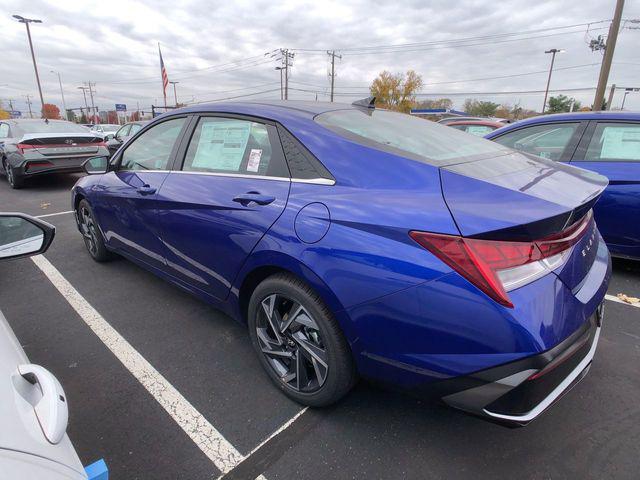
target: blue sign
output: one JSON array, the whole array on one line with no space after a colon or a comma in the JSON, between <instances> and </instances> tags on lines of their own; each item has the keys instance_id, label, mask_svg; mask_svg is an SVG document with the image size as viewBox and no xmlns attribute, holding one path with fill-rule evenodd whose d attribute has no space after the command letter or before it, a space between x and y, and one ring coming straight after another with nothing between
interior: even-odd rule
<instances>
[{"instance_id":1,"label":"blue sign","mask_svg":"<svg viewBox=\"0 0 640 480\"><path fill-rule=\"evenodd\" d=\"M127 110L126 104L115 104L115 110L118 111L126 112Z\"/></svg>"},{"instance_id":2,"label":"blue sign","mask_svg":"<svg viewBox=\"0 0 640 480\"><path fill-rule=\"evenodd\" d=\"M10 111L10 114L11 118L20 118L22 115L21 111Z\"/></svg>"}]
</instances>

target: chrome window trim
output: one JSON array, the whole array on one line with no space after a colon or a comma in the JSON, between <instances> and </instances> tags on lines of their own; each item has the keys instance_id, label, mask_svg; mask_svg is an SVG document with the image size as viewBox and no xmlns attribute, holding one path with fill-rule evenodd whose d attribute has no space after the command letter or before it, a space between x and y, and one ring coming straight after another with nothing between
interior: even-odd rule
<instances>
[{"instance_id":1,"label":"chrome window trim","mask_svg":"<svg viewBox=\"0 0 640 480\"><path fill-rule=\"evenodd\" d=\"M254 179L300 183L323 185L335 185L335 181L333 180L323 178L307 179L303 179L257 175L252 175L236 173L209 172L195 171L173 170L169 173L176 174L199 175L210 176L239 178ZM151 172L151 170L142 170L145 172Z\"/></svg>"}]
</instances>

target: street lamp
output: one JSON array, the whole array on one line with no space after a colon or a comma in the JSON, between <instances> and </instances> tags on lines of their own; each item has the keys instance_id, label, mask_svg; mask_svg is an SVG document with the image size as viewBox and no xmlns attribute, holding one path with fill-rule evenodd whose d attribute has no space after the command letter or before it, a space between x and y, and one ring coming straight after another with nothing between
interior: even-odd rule
<instances>
[{"instance_id":1,"label":"street lamp","mask_svg":"<svg viewBox=\"0 0 640 480\"><path fill-rule=\"evenodd\" d=\"M175 104L176 108L178 106L176 88L176 84L181 83L178 81L169 81L169 83L173 85L174 95Z\"/></svg>"},{"instance_id":2,"label":"street lamp","mask_svg":"<svg viewBox=\"0 0 640 480\"><path fill-rule=\"evenodd\" d=\"M555 55L558 53L563 53L566 51L562 49L556 49L555 48L545 51L545 54L552 53L552 57L545 93L542 111L543 115L544 114L546 107L547 100L550 83L553 68L555 59Z\"/></svg>"},{"instance_id":3,"label":"street lamp","mask_svg":"<svg viewBox=\"0 0 640 480\"><path fill-rule=\"evenodd\" d=\"M21 23L25 23L26 27L30 49L34 67L42 108L42 117L44 117L44 103L42 91L38 71L34 51L31 37L29 23L42 23L42 21L37 19L28 19L23 17L19 15L13 15L13 17Z\"/></svg>"},{"instance_id":4,"label":"street lamp","mask_svg":"<svg viewBox=\"0 0 640 480\"><path fill-rule=\"evenodd\" d=\"M76 87L84 92L83 93L84 101L86 110L88 114L89 112L86 95L86 90L88 90L88 87L80 86ZM90 121L90 123L93 123L93 121ZM88 118L87 116L87 121L89 121Z\"/></svg>"},{"instance_id":5,"label":"street lamp","mask_svg":"<svg viewBox=\"0 0 640 480\"><path fill-rule=\"evenodd\" d=\"M60 73L52 70L51 69L50 73L56 74L58 77L63 106L64 112L64 116L65 120L68 120L68 113L66 108L66 104L63 90Z\"/></svg>"},{"instance_id":6,"label":"street lamp","mask_svg":"<svg viewBox=\"0 0 640 480\"><path fill-rule=\"evenodd\" d=\"M275 67L275 70L279 70L280 72L280 85L281 101L283 98L283 77L282 73L285 68L283 67Z\"/></svg>"}]
</instances>

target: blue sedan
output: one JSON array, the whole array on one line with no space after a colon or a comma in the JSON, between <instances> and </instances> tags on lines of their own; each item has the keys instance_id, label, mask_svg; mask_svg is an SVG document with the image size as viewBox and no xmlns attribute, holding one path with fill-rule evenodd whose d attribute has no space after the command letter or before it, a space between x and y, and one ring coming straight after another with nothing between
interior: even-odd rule
<instances>
[{"instance_id":1,"label":"blue sedan","mask_svg":"<svg viewBox=\"0 0 640 480\"><path fill-rule=\"evenodd\" d=\"M602 320L602 304L611 273L609 253L598 231L591 210L608 183L605 177L546 159L536 159L460 131L403 114L377 109L367 100L348 105L312 102L223 103L193 106L158 117L130 139L109 159L95 156L84 165L88 174L72 188L72 206L88 253L99 263L119 254L215 306L247 326L252 343L264 369L279 390L304 405L324 406L341 399L361 376L443 399L449 405L497 421L523 425L535 418L585 375L594 357Z\"/></svg>"},{"instance_id":2,"label":"blue sedan","mask_svg":"<svg viewBox=\"0 0 640 480\"><path fill-rule=\"evenodd\" d=\"M571 113L541 116L509 125L484 136L503 145L559 162L564 162L593 171L609 178L609 185L594 209L598 226L612 254L618 256L640 259L640 113L603 111L601 112Z\"/></svg>"}]
</instances>

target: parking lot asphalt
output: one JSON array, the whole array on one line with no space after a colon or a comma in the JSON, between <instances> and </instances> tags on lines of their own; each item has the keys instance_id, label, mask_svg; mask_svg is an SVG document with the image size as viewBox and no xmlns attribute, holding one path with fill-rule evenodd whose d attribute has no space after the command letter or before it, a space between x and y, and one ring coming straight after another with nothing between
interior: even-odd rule
<instances>
[{"instance_id":1,"label":"parking lot asphalt","mask_svg":"<svg viewBox=\"0 0 640 480\"><path fill-rule=\"evenodd\" d=\"M288 423L302 408L281 395L269 382L251 348L246 329L218 311L123 259L100 265L90 260L71 214L50 215L70 210L69 190L78 176L56 176L38 179L25 190L14 191L0 178L0 210L42 215L58 229L54 242L45 257L88 303L246 458L225 477L254 479L261 474L270 479L381 478L638 478L640 451L640 308L608 301L603 331L593 366L588 376L543 416L525 428L507 429L435 404L361 383L343 401L331 408L305 411L294 422ZM32 361L50 369L63 384L70 404L69 434L84 464L104 457L114 479L195 479L218 478L220 471L167 412L95 334L31 259L0 262L0 306ZM616 260L609 293L640 296L640 263ZM289 427L253 451L283 425Z\"/></svg>"}]
</instances>

